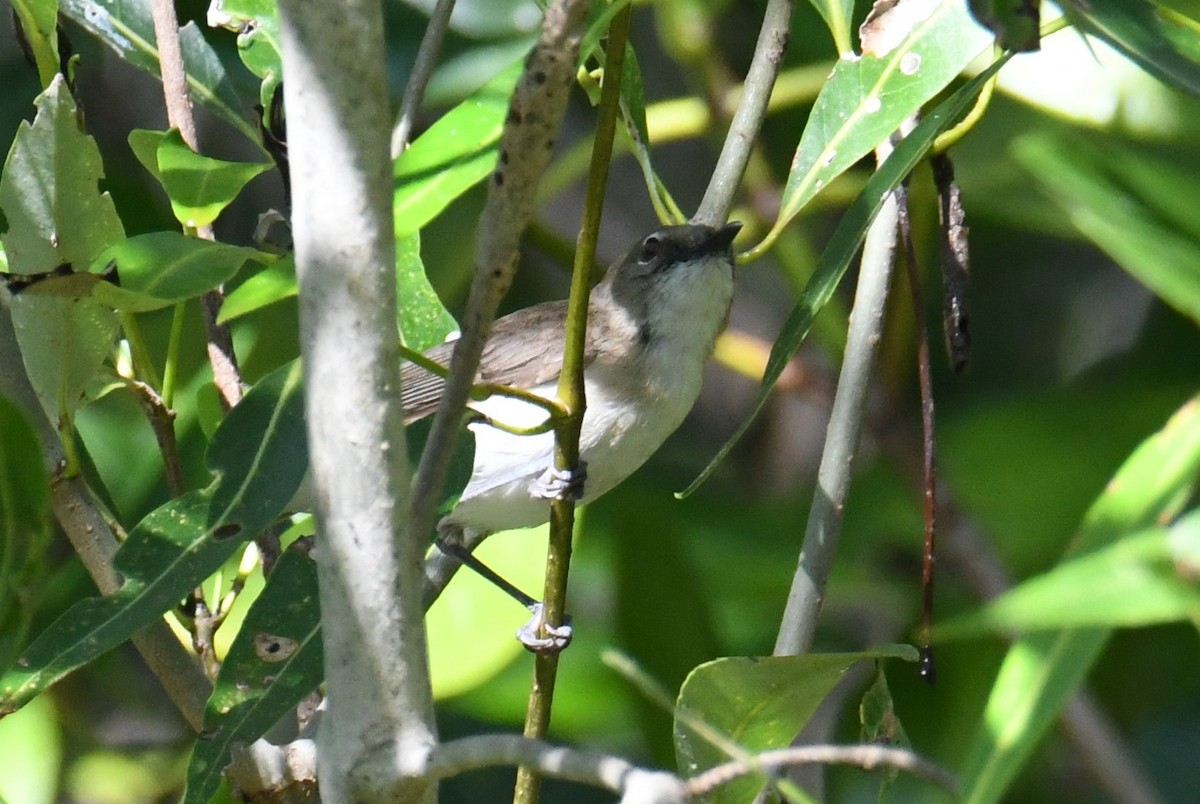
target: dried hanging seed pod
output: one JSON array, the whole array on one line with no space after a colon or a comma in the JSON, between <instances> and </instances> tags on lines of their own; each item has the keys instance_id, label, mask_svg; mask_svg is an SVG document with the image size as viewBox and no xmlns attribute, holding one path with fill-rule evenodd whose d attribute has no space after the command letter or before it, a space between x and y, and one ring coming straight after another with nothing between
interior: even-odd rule
<instances>
[{"instance_id":1,"label":"dried hanging seed pod","mask_svg":"<svg viewBox=\"0 0 1200 804\"><path fill-rule=\"evenodd\" d=\"M961 200L961 191L955 181L953 163L947 154L938 154L930 160L939 197L939 213L942 243L941 258L944 291L943 320L947 353L954 373L963 373L969 361L971 338L969 326L969 296L970 274L968 232Z\"/></svg>"}]
</instances>

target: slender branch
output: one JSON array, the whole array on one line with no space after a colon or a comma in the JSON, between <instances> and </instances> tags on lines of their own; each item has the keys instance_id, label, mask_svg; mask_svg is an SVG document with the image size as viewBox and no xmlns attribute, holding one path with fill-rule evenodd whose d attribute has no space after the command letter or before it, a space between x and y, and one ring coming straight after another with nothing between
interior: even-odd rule
<instances>
[{"instance_id":1,"label":"slender branch","mask_svg":"<svg viewBox=\"0 0 1200 804\"><path fill-rule=\"evenodd\" d=\"M436 739L420 590L425 531L413 528L408 517L408 470L400 395L400 356L395 328L395 251L382 10L377 0L349 0L337 4L287 0L279 4L289 118L295 241L309 449L320 538L319 584L328 707L318 738L322 798L331 801L433 801L437 792L424 776L428 754Z\"/></svg>"},{"instance_id":2,"label":"slender branch","mask_svg":"<svg viewBox=\"0 0 1200 804\"><path fill-rule=\"evenodd\" d=\"M436 414L413 485L411 525L416 533L430 533L458 431L461 414L469 395L478 364L500 300L510 287L516 269L520 234L532 218L537 182L548 163L574 78L576 61L588 7L586 0L558 0L547 7L541 35L530 55L514 93L500 143L500 160L488 186L488 199L480 219L475 274L461 323L462 336L456 343L439 410Z\"/></svg>"},{"instance_id":3,"label":"slender branch","mask_svg":"<svg viewBox=\"0 0 1200 804\"><path fill-rule=\"evenodd\" d=\"M153 0L151 8L169 126L179 129L184 142L194 151L198 151L198 139L187 82L177 18L173 0ZM227 409L236 404L242 396L242 384L229 327L216 322L223 299L223 292L218 288L204 295L202 303L208 342L207 350L214 376L214 382L220 393L223 406ZM200 238L212 241L216 239L210 224L196 230Z\"/></svg>"},{"instance_id":4,"label":"slender branch","mask_svg":"<svg viewBox=\"0 0 1200 804\"><path fill-rule=\"evenodd\" d=\"M928 683L934 683L936 676L931 636L934 598L934 579L936 536L937 486L935 412L930 361L929 335L920 283L920 273L909 213L907 185L903 184L896 190L899 218L899 231L904 250L906 274L909 287L918 346L917 355L922 421L923 491L924 543L922 569L922 590L921 655L919 673Z\"/></svg>"},{"instance_id":5,"label":"slender branch","mask_svg":"<svg viewBox=\"0 0 1200 804\"><path fill-rule=\"evenodd\" d=\"M493 734L463 738L439 745L434 751L430 764L430 772L439 779L487 767L519 765L536 768L539 773L557 778L590 784L623 795L623 801L636 802L684 803L683 782L667 772L639 768L621 757L574 749L514 735Z\"/></svg>"},{"instance_id":6,"label":"slender branch","mask_svg":"<svg viewBox=\"0 0 1200 804\"><path fill-rule=\"evenodd\" d=\"M174 425L175 413L166 406L163 399L149 384L139 381L132 381L128 384L142 403L155 435L163 461L168 490L172 497L180 496L186 491L179 455Z\"/></svg>"},{"instance_id":7,"label":"slender branch","mask_svg":"<svg viewBox=\"0 0 1200 804\"><path fill-rule=\"evenodd\" d=\"M576 248L566 320L563 366L556 393L569 414L558 422L555 431L555 467L561 471L572 472L580 470L580 435L586 408L584 358L590 290L620 102L620 85L632 11L628 4L615 15L609 26L602 90L583 216ZM565 608L575 517L575 501L568 496L551 501L550 533L539 637L547 637L566 622ZM557 651L537 654L528 703L524 731L528 738L543 738L549 727L558 662ZM514 803L529 804L538 800L540 779L528 765L518 769Z\"/></svg>"},{"instance_id":8,"label":"slender branch","mask_svg":"<svg viewBox=\"0 0 1200 804\"><path fill-rule=\"evenodd\" d=\"M114 525L103 515L101 505L82 479L60 477L51 485L51 505L56 518L101 594L110 595L120 588L122 580L113 563L119 544L114 534ZM156 621L135 634L132 642L173 703L194 730L200 732L205 704L212 688L194 657L177 639L165 622ZM0 305L0 393L19 405L38 433L49 472L54 475L63 466L64 455L59 434L45 414L28 380L6 306Z\"/></svg>"},{"instance_id":9,"label":"slender branch","mask_svg":"<svg viewBox=\"0 0 1200 804\"><path fill-rule=\"evenodd\" d=\"M851 314L847 342L802 548L774 651L775 655L792 655L804 653L810 649L829 574L834 560L862 422L869 382L882 329L888 287L895 256L898 210L895 195L890 194L867 232L861 263L858 286Z\"/></svg>"},{"instance_id":10,"label":"slender branch","mask_svg":"<svg viewBox=\"0 0 1200 804\"><path fill-rule=\"evenodd\" d=\"M693 221L717 226L727 219L734 195L740 182L766 112L768 103L788 42L794 0L769 0L754 54L745 83L745 91L731 125L708 188Z\"/></svg>"},{"instance_id":11,"label":"slender branch","mask_svg":"<svg viewBox=\"0 0 1200 804\"><path fill-rule=\"evenodd\" d=\"M789 767L812 763L854 765L864 769L891 768L908 772L932 782L949 791L957 792L958 780L948 771L908 750L871 744L857 745L820 745L802 746L763 752L755 755L751 761L734 761L711 769L688 780L685 786L689 797L700 797L710 794L719 787L751 773L764 772L773 773Z\"/></svg>"},{"instance_id":12,"label":"slender branch","mask_svg":"<svg viewBox=\"0 0 1200 804\"><path fill-rule=\"evenodd\" d=\"M417 53L403 96L391 139L391 155L394 160L407 148L417 114L420 108L428 81L436 63L456 0L437 0Z\"/></svg>"}]
</instances>

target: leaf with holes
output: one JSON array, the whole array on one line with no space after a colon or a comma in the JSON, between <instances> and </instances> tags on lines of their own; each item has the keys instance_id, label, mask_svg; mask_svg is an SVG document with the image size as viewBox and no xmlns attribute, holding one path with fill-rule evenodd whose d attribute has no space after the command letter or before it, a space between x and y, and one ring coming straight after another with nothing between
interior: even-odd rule
<instances>
[{"instance_id":1,"label":"leaf with holes","mask_svg":"<svg viewBox=\"0 0 1200 804\"><path fill-rule=\"evenodd\" d=\"M299 361L294 361L260 380L222 422L207 450L206 462L215 479L208 488L177 498L148 514L131 532L115 556L114 567L125 580L120 590L108 597L86 599L74 605L31 643L13 668L0 677L0 715L14 711L67 674L107 652L176 605L193 588L223 564L241 544L261 531L281 512L298 487L307 464Z\"/></svg>"}]
</instances>

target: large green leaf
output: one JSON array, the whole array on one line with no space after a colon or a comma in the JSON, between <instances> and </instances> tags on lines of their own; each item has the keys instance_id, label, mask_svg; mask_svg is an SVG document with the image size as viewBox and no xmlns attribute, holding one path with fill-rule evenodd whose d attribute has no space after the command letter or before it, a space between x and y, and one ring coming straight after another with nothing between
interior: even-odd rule
<instances>
[{"instance_id":1,"label":"large green leaf","mask_svg":"<svg viewBox=\"0 0 1200 804\"><path fill-rule=\"evenodd\" d=\"M887 658L917 661L917 649L907 645L894 645L857 653L752 658L740 657L721 658L699 666L688 676L681 689L676 706L675 738L678 769L686 777L733 759L723 745L716 745L694 726L701 722L727 742L750 754L788 746L847 670L858 661ZM751 800L766 778L759 773L722 787L710 800L722 802L742 802Z\"/></svg>"},{"instance_id":2,"label":"large green leaf","mask_svg":"<svg viewBox=\"0 0 1200 804\"><path fill-rule=\"evenodd\" d=\"M1069 18L1083 30L1104 40L1162 81L1195 95L1200 96L1200 21L1193 5L1190 16L1180 8L1180 3L1157 2L1150 0L1075 0L1061 6Z\"/></svg>"},{"instance_id":3,"label":"large green leaf","mask_svg":"<svg viewBox=\"0 0 1200 804\"><path fill-rule=\"evenodd\" d=\"M504 71L473 95L442 117L407 148L395 164L394 221L396 240L400 241L419 230L454 200L491 173L499 157L498 144L513 87L520 73L521 64L517 63Z\"/></svg>"},{"instance_id":4,"label":"large green leaf","mask_svg":"<svg viewBox=\"0 0 1200 804\"><path fill-rule=\"evenodd\" d=\"M1200 546L1200 521L1194 513L1171 527L1154 527L1123 538L1113 544L1068 561L1042 575L1027 580L988 604L984 609L938 625L934 636L940 640L980 635L988 631L1021 632L1053 630L1082 627L1133 627L1189 619L1200 621L1200 588L1183 574L1197 569L1196 553Z\"/></svg>"},{"instance_id":5,"label":"large green leaf","mask_svg":"<svg viewBox=\"0 0 1200 804\"><path fill-rule=\"evenodd\" d=\"M1076 227L1121 265L1175 309L1200 323L1200 198L1195 191L1194 181L1176 165L1108 140L1102 146L1084 138L1058 139L1045 136L1023 139L1017 143L1016 154L1054 200L1062 207Z\"/></svg>"},{"instance_id":6,"label":"large green leaf","mask_svg":"<svg viewBox=\"0 0 1200 804\"><path fill-rule=\"evenodd\" d=\"M124 238L124 230L109 194L99 190L98 184L104 177L103 164L95 141L83 131L78 111L64 79L58 75L37 100L37 113L32 125L22 121L6 161L0 183L0 203L8 228L1 233L10 270L22 274L45 273L64 263L82 271L100 251Z\"/></svg>"},{"instance_id":7,"label":"large green leaf","mask_svg":"<svg viewBox=\"0 0 1200 804\"><path fill-rule=\"evenodd\" d=\"M315 562L303 551L292 549L285 551L247 615L223 663L206 707L202 732L192 753L183 802L209 802L218 787L234 743L247 745L263 735L319 685L323 677L323 648L320 636L320 611L317 596L317 572Z\"/></svg>"},{"instance_id":8,"label":"large green leaf","mask_svg":"<svg viewBox=\"0 0 1200 804\"><path fill-rule=\"evenodd\" d=\"M940 91L987 45L988 34L973 21L960 0L941 0L934 6L923 4L927 17L908 20L906 27L899 29L894 25L861 57L840 58L818 97L796 151L783 194L780 215L767 239L769 243L821 189L895 132L903 122ZM898 40L900 30L908 30L907 36Z\"/></svg>"},{"instance_id":9,"label":"large green leaf","mask_svg":"<svg viewBox=\"0 0 1200 804\"><path fill-rule=\"evenodd\" d=\"M223 564L242 543L262 530L281 512L297 488L307 464L299 361L294 361L262 379L226 417L209 446L205 460L215 479L208 488L178 497L147 515L131 532L114 559L114 567L126 581L113 596L81 600L54 622L24 651L17 665L0 678L0 715L15 710L68 673L115 647L178 603L186 593Z\"/></svg>"},{"instance_id":10,"label":"large green leaf","mask_svg":"<svg viewBox=\"0 0 1200 804\"><path fill-rule=\"evenodd\" d=\"M65 273L86 268L101 251L124 238L124 231L109 195L98 190L104 171L96 143L81 129L77 109L63 78L58 75L37 101L38 112L32 124L21 123L0 179L0 205L8 228L1 234L10 270L27 275L48 273L66 265ZM13 323L28 375L47 416L63 424L84 401L85 392L111 348L116 329L115 315L94 303L18 293L12 301Z\"/></svg>"},{"instance_id":11,"label":"large green leaf","mask_svg":"<svg viewBox=\"0 0 1200 804\"><path fill-rule=\"evenodd\" d=\"M415 232L397 242L397 322L400 335L406 345L418 351L426 350L445 341L448 335L457 329L457 322L444 307L429 282L420 255L420 234Z\"/></svg>"},{"instance_id":12,"label":"large green leaf","mask_svg":"<svg viewBox=\"0 0 1200 804\"><path fill-rule=\"evenodd\" d=\"M218 319L218 323L225 323L287 298L295 297L298 293L294 255L289 253L263 270L249 277L226 295Z\"/></svg>"},{"instance_id":13,"label":"large green leaf","mask_svg":"<svg viewBox=\"0 0 1200 804\"><path fill-rule=\"evenodd\" d=\"M60 0L61 12L96 37L132 66L159 77L158 51L149 0ZM189 22L181 28L180 35L189 92L192 99L232 125L254 143L260 144L259 133L247 114L249 108L215 52L194 23Z\"/></svg>"},{"instance_id":14,"label":"large green leaf","mask_svg":"<svg viewBox=\"0 0 1200 804\"><path fill-rule=\"evenodd\" d=\"M282 81L282 61L277 0L224 0L219 4L211 4L207 23L238 32L237 43L240 57L248 69L261 79L259 101L265 111L264 117L271 120L271 110L276 90Z\"/></svg>"},{"instance_id":15,"label":"large green leaf","mask_svg":"<svg viewBox=\"0 0 1200 804\"><path fill-rule=\"evenodd\" d=\"M735 432L699 476L680 496L688 496L712 473L746 431L765 403L787 364L808 333L817 314L828 302L854 256L865 233L890 191L903 181L926 154L938 135L959 120L991 77L1007 61L1005 56L963 86L924 118L912 132L900 142L885 163L872 175L861 192L847 210L821 256L816 269L784 325L771 351L754 406Z\"/></svg>"},{"instance_id":16,"label":"large green leaf","mask_svg":"<svg viewBox=\"0 0 1200 804\"><path fill-rule=\"evenodd\" d=\"M130 146L139 160L160 182L166 191L176 218L186 227L193 229L211 224L236 197L250 180L273 166L269 163L245 163L220 160L195 153L183 140L177 128L165 132L146 130L133 130L129 136Z\"/></svg>"},{"instance_id":17,"label":"large green leaf","mask_svg":"<svg viewBox=\"0 0 1200 804\"><path fill-rule=\"evenodd\" d=\"M154 232L130 238L102 253L97 260L96 268L115 263L120 285L105 282L97 288L92 297L106 305L129 312L138 312L160 308L176 302L198 297L232 278L247 261L253 259L266 259L265 255L253 249L186 236L177 232Z\"/></svg>"},{"instance_id":18,"label":"large green leaf","mask_svg":"<svg viewBox=\"0 0 1200 804\"><path fill-rule=\"evenodd\" d=\"M998 802L1061 710L1067 699L1078 689L1108 640L1111 630L1102 626L1025 636L1012 645L1000 669L963 771L964 802ZM1067 558L1086 555L1112 544L1124 537L1173 518L1195 488L1200 474L1200 397L1194 397L1171 418L1163 429L1142 443L1130 456L1086 514Z\"/></svg>"}]
</instances>

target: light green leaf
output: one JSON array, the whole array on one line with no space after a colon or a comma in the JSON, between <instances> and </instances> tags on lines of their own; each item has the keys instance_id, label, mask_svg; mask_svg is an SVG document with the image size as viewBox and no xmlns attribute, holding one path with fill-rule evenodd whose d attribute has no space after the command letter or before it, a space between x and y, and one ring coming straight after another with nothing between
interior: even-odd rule
<instances>
[{"instance_id":1,"label":"light green leaf","mask_svg":"<svg viewBox=\"0 0 1200 804\"><path fill-rule=\"evenodd\" d=\"M119 284L99 282L92 295L94 299L109 306L129 312L139 312L161 308L176 302L198 297L232 278L248 260L267 258L255 249L189 237L177 232L154 232L130 238L102 253L93 267L97 270L115 262Z\"/></svg>"},{"instance_id":2,"label":"light green leaf","mask_svg":"<svg viewBox=\"0 0 1200 804\"><path fill-rule=\"evenodd\" d=\"M735 432L692 484L677 496L686 497L707 479L746 431L764 405L787 364L808 333L817 314L828 302L854 256L867 229L888 195L924 157L938 135L961 119L985 84L1006 61L1004 57L963 86L924 118L912 132L899 143L889 158L870 178L859 195L849 207L829 241L811 278L772 348L754 406Z\"/></svg>"},{"instance_id":3,"label":"light green leaf","mask_svg":"<svg viewBox=\"0 0 1200 804\"><path fill-rule=\"evenodd\" d=\"M1178 311L1200 323L1200 203L1191 178L1176 165L1108 140L1102 146L1080 136L1068 141L1046 137L1020 139L1016 146L1016 154L1049 194L1062 207L1076 227L1130 273Z\"/></svg>"},{"instance_id":4,"label":"light green leaf","mask_svg":"<svg viewBox=\"0 0 1200 804\"><path fill-rule=\"evenodd\" d=\"M971 19L961 0L939 0L923 19L911 21L909 33L902 41L877 43L872 52L839 60L816 101L794 157L783 194L780 215L767 239L769 243L819 191L897 130L902 122L940 91L988 44L988 34Z\"/></svg>"},{"instance_id":5,"label":"light green leaf","mask_svg":"<svg viewBox=\"0 0 1200 804\"><path fill-rule=\"evenodd\" d=\"M400 335L404 344L417 351L423 351L444 342L449 334L457 330L458 324L445 308L429 283L420 255L420 233L414 233L397 242L397 321Z\"/></svg>"},{"instance_id":6,"label":"light green leaf","mask_svg":"<svg viewBox=\"0 0 1200 804\"><path fill-rule=\"evenodd\" d=\"M220 325L287 298L296 297L298 288L295 272L294 254L289 253L283 257L247 279L226 295L217 320Z\"/></svg>"},{"instance_id":7,"label":"light green leaf","mask_svg":"<svg viewBox=\"0 0 1200 804\"><path fill-rule=\"evenodd\" d=\"M57 26L58 4L57 0L12 0L12 7L25 38L32 52L42 86L47 88L59 70L60 62L58 47Z\"/></svg>"},{"instance_id":8,"label":"light green leaf","mask_svg":"<svg viewBox=\"0 0 1200 804\"><path fill-rule=\"evenodd\" d=\"M158 54L150 5L146 0L60 0L61 12L96 37L131 65L154 76L159 77ZM241 96L217 55L194 23L188 22L180 31L189 92L192 99L239 130L247 139L261 147L257 128L247 115L250 105Z\"/></svg>"},{"instance_id":9,"label":"light green leaf","mask_svg":"<svg viewBox=\"0 0 1200 804\"><path fill-rule=\"evenodd\" d=\"M419 230L454 200L491 173L498 158L498 144L513 87L520 73L521 65L517 62L441 118L406 149L395 164L394 218L396 240L400 241Z\"/></svg>"},{"instance_id":10,"label":"light green leaf","mask_svg":"<svg viewBox=\"0 0 1200 804\"><path fill-rule=\"evenodd\" d=\"M1023 637L1011 646L995 682L962 775L965 802L999 802L1068 699L1076 691L1107 642L1111 628L1091 627ZM1087 512L1067 558L1086 555L1117 542L1121 538L1172 518L1188 495L1194 493L1200 471L1200 397L1195 397L1182 407L1160 431L1149 438L1134 451Z\"/></svg>"},{"instance_id":11,"label":"light green leaf","mask_svg":"<svg viewBox=\"0 0 1200 804\"><path fill-rule=\"evenodd\" d=\"M183 802L208 802L217 791L234 743L250 744L272 727L320 684L324 672L315 562L301 550L289 549L283 554L251 608L223 662L205 710L202 735L192 752Z\"/></svg>"},{"instance_id":12,"label":"light green leaf","mask_svg":"<svg viewBox=\"0 0 1200 804\"><path fill-rule=\"evenodd\" d=\"M194 229L211 224L228 204L232 202L251 179L272 167L270 163L250 163L230 162L200 155L187 146L178 130L172 129L166 132L135 130L129 134L130 146L139 160L160 182L166 191L176 218L186 227Z\"/></svg>"},{"instance_id":13,"label":"light green leaf","mask_svg":"<svg viewBox=\"0 0 1200 804\"><path fill-rule=\"evenodd\" d=\"M1194 516L1191 525L1172 530L1158 526L1126 537L1113 544L1064 563L1046 573L1030 579L997 598L980 611L938 625L935 635L938 640L975 636L992 631L1011 632L1040 631L1092 626L1111 627L1135 627L1200 617L1200 588L1180 576L1176 563L1176 549L1194 550L1197 543ZM1170 534L1175 533L1180 544L1173 544Z\"/></svg>"},{"instance_id":14,"label":"light green leaf","mask_svg":"<svg viewBox=\"0 0 1200 804\"><path fill-rule=\"evenodd\" d=\"M1083 31L1103 39L1151 74L1168 84L1200 97L1200 38L1196 35L1200 27L1200 17L1186 15L1175 3L1155 2L1151 0L1089 0L1085 3L1079 2L1063 4L1061 9Z\"/></svg>"},{"instance_id":15,"label":"light green leaf","mask_svg":"<svg viewBox=\"0 0 1200 804\"><path fill-rule=\"evenodd\" d=\"M39 635L22 655L19 664L0 677L0 715L16 710L62 677L115 647L179 602L187 592L222 565L240 545L261 531L281 512L297 488L307 464L299 361L294 361L260 380L223 421L208 448L205 461L216 478L208 488L179 497L148 514L131 532L114 558L114 567L126 581L113 596L81 600Z\"/></svg>"},{"instance_id":16,"label":"light green leaf","mask_svg":"<svg viewBox=\"0 0 1200 804\"><path fill-rule=\"evenodd\" d=\"M788 746L838 681L853 664L864 659L896 658L913 662L919 657L915 648L907 645L892 645L857 653L752 658L738 657L721 658L698 666L685 680L677 700L674 730L678 769L685 778L729 760L731 755L694 729L691 723L702 722L748 754ZM722 787L710 800L718 802L743 802L751 800L766 778L758 773Z\"/></svg>"},{"instance_id":17,"label":"light green leaf","mask_svg":"<svg viewBox=\"0 0 1200 804\"><path fill-rule=\"evenodd\" d=\"M215 27L219 26L238 33L237 44L240 57L247 68L261 79L259 101L264 111L264 117L269 120L276 90L282 81L282 62L277 0L223 0L220 4L212 3L208 16L208 24Z\"/></svg>"},{"instance_id":18,"label":"light green leaf","mask_svg":"<svg viewBox=\"0 0 1200 804\"><path fill-rule=\"evenodd\" d=\"M104 176L100 153L93 139L82 130L76 106L62 76L57 76L37 101L37 114L32 124L21 122L0 178L0 204L9 228L1 234L11 271L27 275L50 271L63 263L82 270L100 251L124 238L124 231L109 194L100 192L97 184Z\"/></svg>"},{"instance_id":19,"label":"light green leaf","mask_svg":"<svg viewBox=\"0 0 1200 804\"><path fill-rule=\"evenodd\" d=\"M851 40L851 20L854 9L854 0L809 0L821 15L828 26L839 54L844 55L852 53L853 46Z\"/></svg>"}]
</instances>

